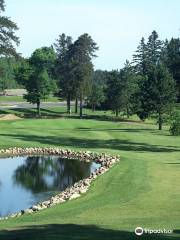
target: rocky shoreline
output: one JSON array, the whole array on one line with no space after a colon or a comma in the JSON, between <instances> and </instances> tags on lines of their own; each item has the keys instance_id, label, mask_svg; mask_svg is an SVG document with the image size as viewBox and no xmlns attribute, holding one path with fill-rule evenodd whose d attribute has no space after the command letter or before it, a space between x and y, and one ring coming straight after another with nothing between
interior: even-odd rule
<instances>
[{"instance_id":1,"label":"rocky shoreline","mask_svg":"<svg viewBox=\"0 0 180 240\"><path fill-rule=\"evenodd\" d=\"M44 147L46 148L18 148L0 149L0 157L24 156L31 155L55 155L65 159L77 159L81 161L88 162L93 161L100 164L101 166L87 178L75 183L72 187L67 188L62 192L52 197L48 200L37 204L27 209L20 211L22 212L15 213L3 218L0 218L0 220L11 218L19 217L25 214L28 214L39 211L70 200L78 198L83 194L87 192L90 186L91 182L95 180L98 176L103 174L107 171L116 163L120 160L120 156L113 156L103 153L95 153L88 151L81 151L77 152L72 150L68 150L56 148L50 148Z\"/></svg>"}]
</instances>

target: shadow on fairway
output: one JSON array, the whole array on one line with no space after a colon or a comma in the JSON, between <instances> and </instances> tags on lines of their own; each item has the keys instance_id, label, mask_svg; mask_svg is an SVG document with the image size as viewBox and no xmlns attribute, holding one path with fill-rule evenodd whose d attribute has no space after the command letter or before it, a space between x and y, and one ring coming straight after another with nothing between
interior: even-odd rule
<instances>
[{"instance_id":1,"label":"shadow on fairway","mask_svg":"<svg viewBox=\"0 0 180 240\"><path fill-rule=\"evenodd\" d=\"M4 110L0 109L0 114L7 114L12 113L19 117L26 118L39 118L37 115L37 112L36 108L17 108L12 108L8 110L2 109ZM40 118L50 118L50 119L63 117L63 114L67 114L65 112L53 111L53 110L41 108L41 116Z\"/></svg>"},{"instance_id":2,"label":"shadow on fairway","mask_svg":"<svg viewBox=\"0 0 180 240\"><path fill-rule=\"evenodd\" d=\"M79 114L72 113L71 115L68 115L66 111L64 111L61 107L55 111L50 108L41 108L41 118L57 118L64 117L72 119L80 119ZM83 115L83 119L86 120L90 119L94 120L103 121L120 122L135 123L139 123L143 124L144 122L136 120L128 119L127 119L123 117L119 117L103 115L94 115L90 113ZM5 110L6 109L0 109L0 114L7 114L11 112L12 113L20 117L27 118L36 118L37 116L37 111L35 107L31 107L33 108L9 108ZM144 124L153 125L150 123L146 123Z\"/></svg>"},{"instance_id":3,"label":"shadow on fairway","mask_svg":"<svg viewBox=\"0 0 180 240\"><path fill-rule=\"evenodd\" d=\"M64 137L56 136L39 136L35 135L7 134L1 134L1 136L8 137L12 139L18 139L24 141L31 142L35 142L47 145L60 146L64 147L83 148L91 148L106 149L110 149L128 151L150 152L179 152L180 148L173 147L165 147L143 143L138 143L126 140L113 139L105 140L91 139L67 137L63 136Z\"/></svg>"},{"instance_id":4,"label":"shadow on fairway","mask_svg":"<svg viewBox=\"0 0 180 240\"><path fill-rule=\"evenodd\" d=\"M3 114L7 114L9 113L5 110L0 109L0 114L5 115Z\"/></svg>"},{"instance_id":5,"label":"shadow on fairway","mask_svg":"<svg viewBox=\"0 0 180 240\"><path fill-rule=\"evenodd\" d=\"M81 127L83 128L77 128L77 130L82 131L96 131L100 132L98 131L102 132L100 131L104 132L102 131L113 132L126 132L139 133L143 131L145 132L156 133L156 131L152 132L149 131L153 129L147 128L139 128L137 129L133 128L135 129L127 128L103 128L105 129L101 128L100 129L96 128L85 128Z\"/></svg>"},{"instance_id":6,"label":"shadow on fairway","mask_svg":"<svg viewBox=\"0 0 180 240\"><path fill-rule=\"evenodd\" d=\"M131 232L114 230L107 229L103 229L93 225L85 225L63 224L53 224L51 225L29 226L26 228L15 230L6 230L0 231L0 239L5 240L34 240L32 239L41 240L134 240L138 239L147 240L155 240L153 239L159 240L178 239L179 235L179 230L177 230L176 234L167 236L163 235L143 235L140 237L136 236L135 233Z\"/></svg>"},{"instance_id":7,"label":"shadow on fairway","mask_svg":"<svg viewBox=\"0 0 180 240\"><path fill-rule=\"evenodd\" d=\"M166 163L164 164L173 165L179 165L180 163L179 162L177 163Z\"/></svg>"}]
</instances>

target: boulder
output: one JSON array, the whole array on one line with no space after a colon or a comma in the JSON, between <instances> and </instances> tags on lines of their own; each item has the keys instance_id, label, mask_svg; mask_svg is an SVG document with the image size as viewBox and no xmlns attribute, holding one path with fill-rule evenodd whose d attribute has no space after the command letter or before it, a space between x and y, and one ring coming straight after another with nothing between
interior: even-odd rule
<instances>
[{"instance_id":1,"label":"boulder","mask_svg":"<svg viewBox=\"0 0 180 240\"><path fill-rule=\"evenodd\" d=\"M72 194L69 198L69 200L75 199L80 197L81 195L77 193Z\"/></svg>"}]
</instances>

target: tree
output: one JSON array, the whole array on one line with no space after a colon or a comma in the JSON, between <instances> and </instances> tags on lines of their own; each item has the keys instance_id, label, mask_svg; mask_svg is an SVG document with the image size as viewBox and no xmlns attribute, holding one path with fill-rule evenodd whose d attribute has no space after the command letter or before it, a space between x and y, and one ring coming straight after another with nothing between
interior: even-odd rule
<instances>
[{"instance_id":1,"label":"tree","mask_svg":"<svg viewBox=\"0 0 180 240\"><path fill-rule=\"evenodd\" d=\"M176 83L177 91L177 99L179 103L180 101L180 40L179 38L175 39L173 38L168 42L166 44L166 49L165 63L172 74L174 79L175 79Z\"/></svg>"},{"instance_id":2,"label":"tree","mask_svg":"<svg viewBox=\"0 0 180 240\"><path fill-rule=\"evenodd\" d=\"M104 87L103 86L93 82L90 95L89 95L87 100L89 104L90 106L91 104L92 111L96 111L95 110L98 105L99 107L100 105L105 99Z\"/></svg>"},{"instance_id":3,"label":"tree","mask_svg":"<svg viewBox=\"0 0 180 240\"><path fill-rule=\"evenodd\" d=\"M149 37L147 43L144 42L144 40L141 42L140 53L135 59L136 69L140 69L137 72L139 80L138 83L139 87L139 91L137 95L137 101L136 110L138 115L140 119L144 120L151 115L155 113L158 117L159 129L162 130L163 118L163 114L167 112L174 100L175 94L174 81L171 75L168 70L164 65L166 61L167 57L166 49L167 41L163 42L160 40L156 31L153 31ZM146 66L145 71L143 70L144 62Z\"/></svg>"},{"instance_id":4,"label":"tree","mask_svg":"<svg viewBox=\"0 0 180 240\"><path fill-rule=\"evenodd\" d=\"M43 47L34 51L34 52L28 61L25 61L19 68L16 73L16 77L17 81L26 87L27 93L24 97L28 102L35 104L37 104L37 112L40 117L41 114L40 108L41 100L45 100L54 89L55 86L52 77L52 67L55 60L55 55L54 51L52 47L48 48L47 47Z\"/></svg>"},{"instance_id":5,"label":"tree","mask_svg":"<svg viewBox=\"0 0 180 240\"><path fill-rule=\"evenodd\" d=\"M142 83L141 88L141 108L142 112L139 112L139 116L141 117L141 115L147 117L153 114L156 114L158 122L159 128L160 131L162 129L163 121L163 115L169 111L171 107L175 100L175 82L168 70L164 65L160 64L157 64L159 65L153 67L149 72L148 77L146 77Z\"/></svg>"},{"instance_id":6,"label":"tree","mask_svg":"<svg viewBox=\"0 0 180 240\"><path fill-rule=\"evenodd\" d=\"M135 65L136 72L139 74L144 75L147 73L148 69L147 51L147 46L145 42L145 40L146 39L142 38L138 47L135 54L133 56L133 62Z\"/></svg>"},{"instance_id":7,"label":"tree","mask_svg":"<svg viewBox=\"0 0 180 240\"><path fill-rule=\"evenodd\" d=\"M16 81L14 76L15 68L19 66L20 62L20 59L17 59L13 57L1 57L0 60L0 91L4 91L6 89L11 89L20 87Z\"/></svg>"},{"instance_id":8,"label":"tree","mask_svg":"<svg viewBox=\"0 0 180 240\"><path fill-rule=\"evenodd\" d=\"M7 17L6 16L2 16L2 14L5 10L5 5L4 0L0 0L0 55L3 56L17 56L17 54L15 49L15 45L17 46L19 43L19 39L15 34L14 32L18 30L18 28L16 24Z\"/></svg>"},{"instance_id":9,"label":"tree","mask_svg":"<svg viewBox=\"0 0 180 240\"><path fill-rule=\"evenodd\" d=\"M67 36L63 33L64 34L59 35L59 37L54 44L54 48L55 46L58 61L63 62L63 61L66 56L68 50L72 43L72 38L71 36Z\"/></svg>"},{"instance_id":10,"label":"tree","mask_svg":"<svg viewBox=\"0 0 180 240\"><path fill-rule=\"evenodd\" d=\"M163 47L163 41L160 40L158 35L156 31L153 31L151 35L149 36L148 41L146 45L147 56L147 60L148 68L150 68L157 65L160 62L161 58L162 51Z\"/></svg>"},{"instance_id":11,"label":"tree","mask_svg":"<svg viewBox=\"0 0 180 240\"><path fill-rule=\"evenodd\" d=\"M30 63L34 68L39 69L43 69L43 68L47 69L49 75L53 76L53 70L56 58L55 52L52 46L50 47L43 47L35 50L29 60Z\"/></svg>"},{"instance_id":12,"label":"tree","mask_svg":"<svg viewBox=\"0 0 180 240\"><path fill-rule=\"evenodd\" d=\"M137 78L134 69L128 61L126 61L124 68L119 71L113 71L109 73L109 75L107 83L107 90L106 88L107 96L107 103L112 110L116 113L116 116L118 116L120 111L125 113L129 119L130 114L132 114L134 107L134 96L136 92L138 87L137 82Z\"/></svg>"},{"instance_id":13,"label":"tree","mask_svg":"<svg viewBox=\"0 0 180 240\"><path fill-rule=\"evenodd\" d=\"M54 45L55 46L57 58L55 70L58 81L59 92L58 93L59 96L65 98L67 101L67 113L70 114L71 112L71 100L74 96L75 95L74 82L74 77L72 71L71 53L72 45L72 39L70 36L66 36L64 33L61 35L59 35L59 37L56 41Z\"/></svg>"},{"instance_id":14,"label":"tree","mask_svg":"<svg viewBox=\"0 0 180 240\"><path fill-rule=\"evenodd\" d=\"M110 72L109 72L108 76L107 87L107 98L108 104L110 108L113 112L115 112L117 118L122 107L124 104L123 105L122 92L122 88L120 72L115 70Z\"/></svg>"},{"instance_id":15,"label":"tree","mask_svg":"<svg viewBox=\"0 0 180 240\"><path fill-rule=\"evenodd\" d=\"M39 117L41 114L40 106L41 102L41 100L47 99L47 98L52 91L53 90L51 80L46 69L41 69L37 70L34 70L30 76L26 85L27 94L23 97L29 102L35 104L37 104L37 111Z\"/></svg>"},{"instance_id":16,"label":"tree","mask_svg":"<svg viewBox=\"0 0 180 240\"><path fill-rule=\"evenodd\" d=\"M93 74L93 82L104 87L106 86L107 82L107 77L108 73L107 71L99 70L95 70Z\"/></svg>"},{"instance_id":17,"label":"tree","mask_svg":"<svg viewBox=\"0 0 180 240\"><path fill-rule=\"evenodd\" d=\"M180 112L176 110L177 111L172 112L171 119L170 130L169 128L170 133L174 136L180 136Z\"/></svg>"},{"instance_id":18,"label":"tree","mask_svg":"<svg viewBox=\"0 0 180 240\"><path fill-rule=\"evenodd\" d=\"M22 58L19 65L15 65L17 66L14 68L15 79L19 85L26 86L27 82L28 82L29 78L33 71L31 65L30 67L29 59L24 59Z\"/></svg>"},{"instance_id":19,"label":"tree","mask_svg":"<svg viewBox=\"0 0 180 240\"><path fill-rule=\"evenodd\" d=\"M121 100L123 104L122 106L122 110L123 110L126 112L128 119L130 115L133 112L135 99L134 97L138 89L137 79L138 81L138 79L135 73L134 69L129 62L130 61L126 61L124 68L121 71L121 75L120 73L121 79Z\"/></svg>"},{"instance_id":20,"label":"tree","mask_svg":"<svg viewBox=\"0 0 180 240\"><path fill-rule=\"evenodd\" d=\"M80 118L82 118L83 112L82 113L83 105L83 101L85 97L86 95L87 97L90 88L93 75L93 70L92 57L96 57L95 53L98 49L97 45L94 41L89 35L85 33L85 34L81 35L74 43L72 47L71 58L72 56L72 62L73 74L75 78L76 93L79 97L80 103Z\"/></svg>"},{"instance_id":21,"label":"tree","mask_svg":"<svg viewBox=\"0 0 180 240\"><path fill-rule=\"evenodd\" d=\"M18 28L17 25L7 17L2 15L5 10L5 5L4 0L0 0L0 57L8 56L7 57L13 56L17 56L17 54L15 48L15 44L16 46L19 44L19 40L18 37L16 37L14 32L19 29ZM6 87L7 86L6 81L8 79L7 72L8 72L6 66L2 66L2 62L1 61L0 74L0 90L4 90Z\"/></svg>"}]
</instances>

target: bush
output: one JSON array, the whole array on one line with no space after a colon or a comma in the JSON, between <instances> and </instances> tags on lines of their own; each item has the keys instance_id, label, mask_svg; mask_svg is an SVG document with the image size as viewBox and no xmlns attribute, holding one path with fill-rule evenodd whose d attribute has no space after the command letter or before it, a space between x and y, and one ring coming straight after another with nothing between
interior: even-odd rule
<instances>
[{"instance_id":1,"label":"bush","mask_svg":"<svg viewBox=\"0 0 180 240\"><path fill-rule=\"evenodd\" d=\"M180 111L179 113L178 111L174 113L172 119L173 117L170 128L170 133L174 136L180 136Z\"/></svg>"}]
</instances>

